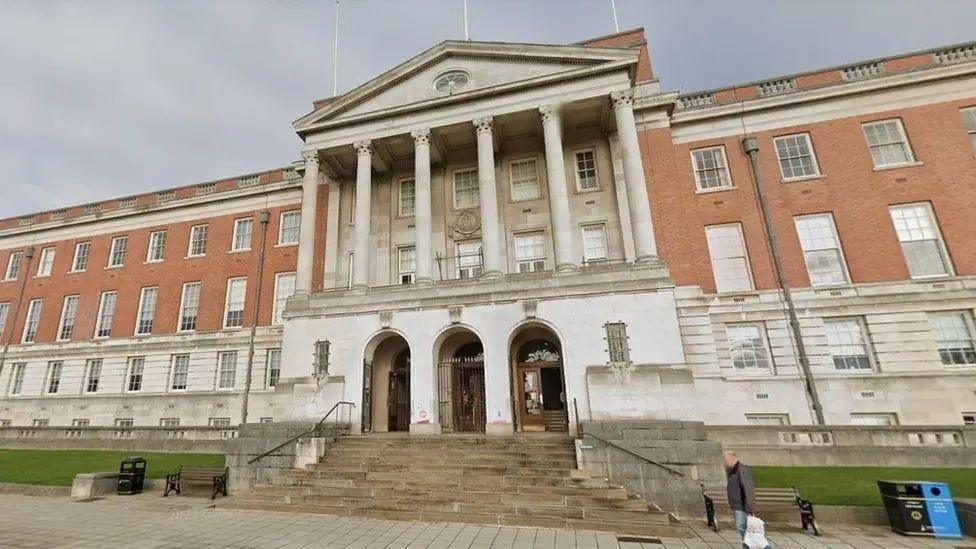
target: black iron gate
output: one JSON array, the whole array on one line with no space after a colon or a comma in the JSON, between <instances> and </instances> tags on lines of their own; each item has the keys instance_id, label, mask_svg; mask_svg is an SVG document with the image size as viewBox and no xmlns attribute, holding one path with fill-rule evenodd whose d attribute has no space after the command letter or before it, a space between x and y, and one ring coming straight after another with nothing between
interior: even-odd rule
<instances>
[{"instance_id":1,"label":"black iron gate","mask_svg":"<svg viewBox=\"0 0 976 549\"><path fill-rule=\"evenodd\" d=\"M444 431L465 432L485 432L486 418L484 360L480 357L459 357L441 362L439 366L439 413Z\"/></svg>"},{"instance_id":2,"label":"black iron gate","mask_svg":"<svg viewBox=\"0 0 976 549\"><path fill-rule=\"evenodd\" d=\"M372 428L372 363L364 360L363 367L363 375L362 414L362 433L371 432Z\"/></svg>"}]
</instances>

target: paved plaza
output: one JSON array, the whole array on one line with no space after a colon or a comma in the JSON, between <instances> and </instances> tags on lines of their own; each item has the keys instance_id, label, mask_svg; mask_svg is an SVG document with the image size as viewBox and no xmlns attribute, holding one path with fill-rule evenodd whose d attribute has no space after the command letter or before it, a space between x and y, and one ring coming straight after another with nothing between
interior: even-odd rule
<instances>
[{"instance_id":1,"label":"paved plaza","mask_svg":"<svg viewBox=\"0 0 976 549\"><path fill-rule=\"evenodd\" d=\"M115 496L91 502L72 502L65 499L0 494L0 548L156 548L161 549L222 548L475 548L559 548L627 549L648 548L735 548L734 532L728 530L719 535L703 529L694 540L663 539L661 543L636 543L617 540L613 534L565 530L480 526L440 523L416 523L345 517L236 511L213 509L210 501L202 498L174 497L163 499L156 492L128 497ZM880 528L826 527L827 533L819 538L800 533L778 533L771 536L777 548L876 548L915 547L976 548L976 540L948 542L900 537Z\"/></svg>"}]
</instances>

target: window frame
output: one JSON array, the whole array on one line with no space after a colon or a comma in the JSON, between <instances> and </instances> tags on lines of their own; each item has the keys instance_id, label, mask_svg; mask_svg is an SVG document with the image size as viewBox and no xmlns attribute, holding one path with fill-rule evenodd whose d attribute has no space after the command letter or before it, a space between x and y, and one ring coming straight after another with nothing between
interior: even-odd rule
<instances>
[{"instance_id":1,"label":"window frame","mask_svg":"<svg viewBox=\"0 0 976 549\"><path fill-rule=\"evenodd\" d=\"M876 170L881 170L913 165L918 163L917 157L912 146L906 130L903 121L900 117L896 117L864 122L861 124L862 134L868 147L869 156L871 157L873 168ZM890 122L895 123L902 141L900 141L907 153L908 159L903 162L878 164L873 151L874 148L893 145L895 143L885 143L872 145L867 132L868 127L884 125Z\"/></svg>"},{"instance_id":2,"label":"window frame","mask_svg":"<svg viewBox=\"0 0 976 549\"><path fill-rule=\"evenodd\" d=\"M254 231L254 221L252 217L243 217L234 220L233 229L231 239L231 245L230 252L243 252L252 251ZM238 247L238 241L243 235L240 227L247 224L247 240L244 244L244 247Z\"/></svg>"},{"instance_id":3,"label":"window frame","mask_svg":"<svg viewBox=\"0 0 976 549\"><path fill-rule=\"evenodd\" d=\"M283 325L284 319L280 317L287 305L287 300L294 294L297 287L297 271L276 272L274 280L272 312L272 325ZM292 277L292 284L293 288L291 293L283 297L278 295L280 290L280 283L281 279L288 276Z\"/></svg>"},{"instance_id":4,"label":"window frame","mask_svg":"<svg viewBox=\"0 0 976 549\"><path fill-rule=\"evenodd\" d=\"M37 278L50 277L53 273L56 254L56 248L53 246L49 246L41 249L38 257L37 270L35 276Z\"/></svg>"},{"instance_id":5,"label":"window frame","mask_svg":"<svg viewBox=\"0 0 976 549\"><path fill-rule=\"evenodd\" d=\"M417 264L416 249L415 244L396 246L396 284L401 285L406 285L413 284L416 280ZM413 269L408 271L402 270L403 260L403 254L408 251L410 251L414 254L413 261ZM405 276L410 278L407 282L403 282Z\"/></svg>"},{"instance_id":6,"label":"window frame","mask_svg":"<svg viewBox=\"0 0 976 549\"><path fill-rule=\"evenodd\" d=\"M123 393L133 393L142 392L145 381L145 374L146 356L131 356L127 358L124 382ZM138 373L135 373L133 368L138 362L139 368Z\"/></svg>"},{"instance_id":7,"label":"window frame","mask_svg":"<svg viewBox=\"0 0 976 549\"><path fill-rule=\"evenodd\" d=\"M825 341L828 355L830 359L832 368L830 371L836 373L853 373L853 374L876 371L878 367L873 344L866 320L863 316L839 316L835 317L827 317L823 318ZM837 358L842 357L857 356L855 355L835 355L827 333L828 331L826 326L828 322L838 323L843 322L852 322L856 324L860 333L861 344L864 348L864 355L867 359L868 365L864 367L847 366L843 368L837 366ZM849 346L852 344L840 344Z\"/></svg>"},{"instance_id":8,"label":"window frame","mask_svg":"<svg viewBox=\"0 0 976 549\"><path fill-rule=\"evenodd\" d=\"M732 177L725 145L721 144L717 145L696 148L689 151L691 160L691 165L696 187L696 193L702 193L717 192L736 188ZM698 163L694 153L698 152L714 151L716 150L720 151L726 178L726 184L707 188L702 186L702 181L700 171L714 170L719 168L710 168L703 170L698 169Z\"/></svg>"},{"instance_id":9,"label":"window frame","mask_svg":"<svg viewBox=\"0 0 976 549\"><path fill-rule=\"evenodd\" d=\"M622 321L604 322L604 338L608 360L608 364L631 364L632 360L630 353L631 351L629 343L630 339L626 323ZM612 344L611 341L617 341L616 345ZM618 329L620 333L612 333ZM622 360L614 360L619 357Z\"/></svg>"},{"instance_id":10,"label":"window frame","mask_svg":"<svg viewBox=\"0 0 976 549\"><path fill-rule=\"evenodd\" d=\"M484 273L483 248L483 240L479 238L460 240L454 242L455 252L455 271L456 279L473 279L480 278ZM464 257L477 257L478 261L477 265L462 265L462 256L460 248L464 245L471 243L477 243L478 250L478 254L465 254ZM462 271L467 271L471 270L473 276L461 276Z\"/></svg>"},{"instance_id":11,"label":"window frame","mask_svg":"<svg viewBox=\"0 0 976 549\"><path fill-rule=\"evenodd\" d=\"M43 391L43 395L55 395L59 393L63 371L64 363L62 360L55 360L51 361L48 361L45 376Z\"/></svg>"},{"instance_id":12,"label":"window frame","mask_svg":"<svg viewBox=\"0 0 976 549\"><path fill-rule=\"evenodd\" d=\"M931 333L936 344L936 350L939 354L941 365L952 368L970 368L976 366L976 360L960 362L953 361L947 362L944 353L949 353L950 358L953 351L965 353L972 353L976 356L976 323L974 323L973 314L968 310L942 310L938 311L932 311L927 313ZM934 317L957 317L962 319L963 327L968 331L969 351L965 348L946 348L949 350L944 352L941 343L954 340L947 340L939 339L940 335L936 329L933 320Z\"/></svg>"},{"instance_id":13,"label":"window frame","mask_svg":"<svg viewBox=\"0 0 976 549\"><path fill-rule=\"evenodd\" d=\"M281 360L282 348L278 347L279 348L269 348L266 353L265 372L265 389L274 389L280 380ZM272 368L272 364L276 363L272 359L273 354L277 356L277 368ZM272 377L272 373L275 369L278 372L276 376Z\"/></svg>"},{"instance_id":14,"label":"window frame","mask_svg":"<svg viewBox=\"0 0 976 549\"><path fill-rule=\"evenodd\" d=\"M107 339L111 338L115 314L117 310L118 302L118 290L110 290L101 292L99 300L99 307L94 329L93 339ZM105 316L106 295L115 295L111 305L111 313L108 317L108 335L99 335L104 327L102 324Z\"/></svg>"},{"instance_id":15,"label":"window frame","mask_svg":"<svg viewBox=\"0 0 976 549\"><path fill-rule=\"evenodd\" d=\"M847 263L846 255L836 225L836 221L832 212L824 212L820 213L816 213L797 215L793 216L794 224L794 228L797 234L797 240L803 255L805 267L807 272L811 287L823 287L843 285L852 283L851 277ZM836 250L838 254L841 268L842 282L814 283L813 277L807 257L807 253L820 252L831 249L829 248L819 248L808 250L804 248L803 240L799 223L801 219L824 218L828 219L830 227L833 233L833 237L836 244Z\"/></svg>"},{"instance_id":16,"label":"window frame","mask_svg":"<svg viewBox=\"0 0 976 549\"><path fill-rule=\"evenodd\" d=\"M187 254L186 258L195 258L206 257L207 253L208 240L209 236L209 224L205 224L191 225L188 241ZM194 253L195 243L199 243L199 247L202 248L202 251ZM195 238L198 233L202 233L202 238Z\"/></svg>"},{"instance_id":17,"label":"window frame","mask_svg":"<svg viewBox=\"0 0 976 549\"><path fill-rule=\"evenodd\" d=\"M109 251L106 268L120 268L124 267L127 250L128 235L112 237Z\"/></svg>"},{"instance_id":18,"label":"window frame","mask_svg":"<svg viewBox=\"0 0 976 549\"><path fill-rule=\"evenodd\" d=\"M795 182L824 177L822 173L812 140L812 135L808 132L799 132L797 133L775 136L773 139L773 148L776 154L781 176L783 182ZM784 158L780 155L780 151L778 145L778 141L792 138L801 137L802 135L808 149L814 173L806 175L787 177L784 170L783 163ZM787 160L795 159L800 157L788 157Z\"/></svg>"},{"instance_id":19,"label":"window frame","mask_svg":"<svg viewBox=\"0 0 976 549\"><path fill-rule=\"evenodd\" d=\"M960 108L960 112L963 122L963 127L972 147L974 155L976 155L976 105L972 106ZM971 130L969 124L971 123Z\"/></svg>"},{"instance_id":20,"label":"window frame","mask_svg":"<svg viewBox=\"0 0 976 549\"><path fill-rule=\"evenodd\" d=\"M75 250L72 258L71 269L68 273L81 273L86 271L88 263L90 259L91 245L91 241L85 241L83 242L77 242L75 246ZM84 249L84 253L80 252ZM81 264L79 265L79 259Z\"/></svg>"},{"instance_id":21,"label":"window frame","mask_svg":"<svg viewBox=\"0 0 976 549\"><path fill-rule=\"evenodd\" d=\"M740 375L766 375L775 373L775 364L768 335L768 329L765 321L743 321L741 322L728 322L724 324L726 335L726 340L729 351L729 365L734 373ZM762 348L765 353L766 367L751 366L741 367L736 366L736 362L734 354L736 350L733 345L733 340L728 328L733 327L753 326L758 327Z\"/></svg>"},{"instance_id":22,"label":"window frame","mask_svg":"<svg viewBox=\"0 0 976 549\"><path fill-rule=\"evenodd\" d=\"M573 170L576 187L576 191L580 193L599 192L601 189L599 173L600 173L597 160L596 148L592 146L573 150ZM590 188L583 188L580 176L579 154L592 153L594 187Z\"/></svg>"},{"instance_id":23,"label":"window frame","mask_svg":"<svg viewBox=\"0 0 976 549\"><path fill-rule=\"evenodd\" d=\"M538 155L533 155L509 159L508 164L509 195L512 202L521 202L538 200L542 198L542 184L539 169ZM513 168L517 164L525 163L530 161L533 165L535 174L535 194L532 196L516 197L515 188L515 180Z\"/></svg>"},{"instance_id":24,"label":"window frame","mask_svg":"<svg viewBox=\"0 0 976 549\"><path fill-rule=\"evenodd\" d=\"M189 385L190 357L190 353L178 353L171 356L169 377L167 379L167 392L184 392L188 391ZM180 373L183 377L183 387L176 387L177 371L178 362L185 357L185 372Z\"/></svg>"},{"instance_id":25,"label":"window frame","mask_svg":"<svg viewBox=\"0 0 976 549\"><path fill-rule=\"evenodd\" d=\"M607 224L604 220L599 222L589 222L580 224L580 230L583 262L584 266L593 263L604 263L610 261L610 245ZM587 229L598 228L603 236L604 257L600 258L588 258L587 255L586 237Z\"/></svg>"},{"instance_id":26,"label":"window frame","mask_svg":"<svg viewBox=\"0 0 976 549\"><path fill-rule=\"evenodd\" d=\"M548 246L547 233L545 229L539 228L515 232L514 231L512 240L515 266L515 272L519 274L537 272L543 272L548 270L548 259L549 255ZM534 237L538 235L541 239L541 256L535 256L527 258L519 258L519 238ZM527 270L522 270L523 264L527 266ZM537 265L541 262L541 267Z\"/></svg>"},{"instance_id":27,"label":"window frame","mask_svg":"<svg viewBox=\"0 0 976 549\"><path fill-rule=\"evenodd\" d=\"M76 325L78 308L80 301L80 296L76 294L66 295L63 299L61 311L56 336L56 341L61 342L71 341ZM66 337L64 331L67 327L70 330ZM70 317L68 316L70 304L74 304L70 312ZM70 320L70 326L66 323Z\"/></svg>"},{"instance_id":28,"label":"window frame","mask_svg":"<svg viewBox=\"0 0 976 549\"><path fill-rule=\"evenodd\" d=\"M397 180L397 217L406 218L414 217L416 213L416 182L415 177L404 177ZM413 193L412 197L413 203L412 210L408 212L404 209L404 195L403 190L406 183L409 183L413 185Z\"/></svg>"},{"instance_id":29,"label":"window frame","mask_svg":"<svg viewBox=\"0 0 976 549\"><path fill-rule=\"evenodd\" d=\"M17 250L12 252L9 254L4 276L3 281L16 281L18 278L23 265L23 250Z\"/></svg>"},{"instance_id":30,"label":"window frame","mask_svg":"<svg viewBox=\"0 0 976 549\"><path fill-rule=\"evenodd\" d=\"M136 311L134 336L143 337L150 336L155 326L155 317L158 304L159 290L159 286L148 286L140 289L140 297L137 310ZM152 307L150 313L152 317L148 320L149 324L148 331L143 331L143 325L144 307L146 307L146 296L152 294Z\"/></svg>"},{"instance_id":31,"label":"window frame","mask_svg":"<svg viewBox=\"0 0 976 549\"><path fill-rule=\"evenodd\" d=\"M214 390L219 391L232 391L235 389L236 381L238 354L236 350L218 352L216 374ZM230 374L229 376L230 382L230 386L224 386L225 362L225 357L233 356L233 368L229 370Z\"/></svg>"},{"instance_id":32,"label":"window frame","mask_svg":"<svg viewBox=\"0 0 976 549\"><path fill-rule=\"evenodd\" d=\"M452 205L454 210L465 210L469 209L480 208L480 175L477 167L472 167L452 170L451 176ZM458 201L457 182L457 175L461 173L474 173L475 188L479 191L475 195L476 199L474 204L466 205L459 205Z\"/></svg>"},{"instance_id":33,"label":"window frame","mask_svg":"<svg viewBox=\"0 0 976 549\"><path fill-rule=\"evenodd\" d=\"M247 276L243 277L232 277L227 279L224 308L221 325L223 329L242 329L245 324L245 315L247 295ZM234 283L243 281L242 298L240 301L240 325L230 325L229 322L231 310L231 296ZM237 313L236 308L233 312Z\"/></svg>"},{"instance_id":34,"label":"window frame","mask_svg":"<svg viewBox=\"0 0 976 549\"><path fill-rule=\"evenodd\" d=\"M192 281L183 283L181 289L181 296L177 319L177 333L192 333L197 331L199 316L200 303L202 294L202 281ZM189 328L185 327L185 321L187 317L185 313L188 307L187 302L187 291L189 287L196 287L196 293L195 298L196 303L192 306L195 310L192 322L192 327Z\"/></svg>"},{"instance_id":35,"label":"window frame","mask_svg":"<svg viewBox=\"0 0 976 549\"><path fill-rule=\"evenodd\" d=\"M166 244L167 231L163 230L150 232L147 245L146 263L156 263L164 261ZM155 257L155 252L158 251L159 258Z\"/></svg>"},{"instance_id":36,"label":"window frame","mask_svg":"<svg viewBox=\"0 0 976 549\"><path fill-rule=\"evenodd\" d=\"M11 371L8 380L7 396L20 396L23 392L23 384L26 372L27 362L13 362L11 365Z\"/></svg>"},{"instance_id":37,"label":"window frame","mask_svg":"<svg viewBox=\"0 0 976 549\"><path fill-rule=\"evenodd\" d=\"M902 257L909 272L909 279L929 279L955 276L954 263L946 245L932 202L924 201L888 205L889 215L896 238L902 251ZM898 227L893 214L896 209L905 209L920 206L925 208L931 222L936 238L937 249L940 253L946 272L941 274L919 275L913 275L911 266L904 246L904 242L923 242L928 239L903 241L898 231Z\"/></svg>"},{"instance_id":38,"label":"window frame","mask_svg":"<svg viewBox=\"0 0 976 549\"><path fill-rule=\"evenodd\" d=\"M10 306L10 302L0 302L0 341L2 341L9 319Z\"/></svg>"},{"instance_id":39,"label":"window frame","mask_svg":"<svg viewBox=\"0 0 976 549\"><path fill-rule=\"evenodd\" d=\"M103 358L91 358L86 360L84 377L82 383L82 394L97 394L100 385L103 362ZM93 376L94 371L96 375Z\"/></svg>"},{"instance_id":40,"label":"window frame","mask_svg":"<svg viewBox=\"0 0 976 549\"><path fill-rule=\"evenodd\" d=\"M43 314L44 298L36 298L29 301L22 334L21 344L31 344L36 342L37 334L39 330L41 318ZM36 317L32 320L33 315L34 317L35 303L37 308ZM29 330L33 325L33 331ZM27 337L30 333L30 338Z\"/></svg>"},{"instance_id":41,"label":"window frame","mask_svg":"<svg viewBox=\"0 0 976 549\"><path fill-rule=\"evenodd\" d=\"M279 225L277 246L296 246L299 244L301 231L301 210L291 210L281 212L279 216ZM295 216L299 222L296 227L285 227L285 219L289 216ZM294 241L285 241L284 238L286 230L291 231L293 228L295 232L295 237Z\"/></svg>"},{"instance_id":42,"label":"window frame","mask_svg":"<svg viewBox=\"0 0 976 549\"><path fill-rule=\"evenodd\" d=\"M756 291L755 279L751 264L751 260L748 246L745 239L744 228L742 222L733 222L705 226L706 247L709 253L710 263L717 293L733 293L752 292ZM715 267L715 259L712 255L712 250L708 235L709 229L727 228L725 227L735 227L737 231L744 261L749 285L748 289L726 289L720 288L718 273ZM734 256L730 257L722 257L717 259L722 260L734 259L740 256Z\"/></svg>"}]
</instances>

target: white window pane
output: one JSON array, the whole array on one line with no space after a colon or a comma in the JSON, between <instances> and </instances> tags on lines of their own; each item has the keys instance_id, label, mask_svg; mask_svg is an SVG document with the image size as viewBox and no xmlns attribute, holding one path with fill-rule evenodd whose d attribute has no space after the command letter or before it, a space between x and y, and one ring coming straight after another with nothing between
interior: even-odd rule
<instances>
[{"instance_id":1,"label":"white window pane","mask_svg":"<svg viewBox=\"0 0 976 549\"><path fill-rule=\"evenodd\" d=\"M784 179L792 179L819 175L819 170L814 156L811 142L808 134L797 134L797 135L777 137L774 142L782 173Z\"/></svg>"},{"instance_id":2,"label":"white window pane","mask_svg":"<svg viewBox=\"0 0 976 549\"><path fill-rule=\"evenodd\" d=\"M411 216L415 214L416 196L415 181L411 179L409 180L402 180L399 184L399 209L398 211L400 216Z\"/></svg>"},{"instance_id":3,"label":"white window pane","mask_svg":"<svg viewBox=\"0 0 976 549\"><path fill-rule=\"evenodd\" d=\"M482 272L481 240L470 240L456 243L458 278L476 278L481 276Z\"/></svg>"},{"instance_id":4,"label":"white window pane","mask_svg":"<svg viewBox=\"0 0 976 549\"><path fill-rule=\"evenodd\" d=\"M935 276L950 274L951 270L947 255L936 226L935 220L927 204L911 204L893 207L890 211L895 230L901 243L906 262L912 277Z\"/></svg>"},{"instance_id":5,"label":"white window pane","mask_svg":"<svg viewBox=\"0 0 976 549\"><path fill-rule=\"evenodd\" d=\"M848 282L847 272L832 216L828 213L819 215L801 216L795 218L795 224L808 271L812 285L835 284Z\"/></svg>"},{"instance_id":6,"label":"white window pane","mask_svg":"<svg viewBox=\"0 0 976 549\"><path fill-rule=\"evenodd\" d=\"M863 369L871 369L868 345L862 323L856 319L835 319L824 321L824 328L830 353L836 369L840 370Z\"/></svg>"},{"instance_id":7,"label":"white window pane","mask_svg":"<svg viewBox=\"0 0 976 549\"><path fill-rule=\"evenodd\" d=\"M35 341L43 308L43 300L36 299L29 302L22 340L25 343L31 343Z\"/></svg>"},{"instance_id":8,"label":"white window pane","mask_svg":"<svg viewBox=\"0 0 976 549\"><path fill-rule=\"evenodd\" d=\"M693 164L697 185L700 190L706 190L731 186L725 155L724 146L715 148L703 149L692 151Z\"/></svg>"},{"instance_id":9,"label":"white window pane","mask_svg":"<svg viewBox=\"0 0 976 549\"><path fill-rule=\"evenodd\" d=\"M218 380L218 389L233 389L236 377L237 355L236 351L220 353L219 361Z\"/></svg>"},{"instance_id":10,"label":"white window pane","mask_svg":"<svg viewBox=\"0 0 976 549\"><path fill-rule=\"evenodd\" d=\"M466 170L454 173L454 204L455 208L472 208L480 205L478 177L478 170Z\"/></svg>"},{"instance_id":11,"label":"white window pane","mask_svg":"<svg viewBox=\"0 0 976 549\"><path fill-rule=\"evenodd\" d=\"M724 225L706 227L706 234L717 291L721 292L736 291L749 291L753 290L752 280L740 225Z\"/></svg>"},{"instance_id":12,"label":"white window pane","mask_svg":"<svg viewBox=\"0 0 976 549\"><path fill-rule=\"evenodd\" d=\"M235 221L232 243L232 251L250 250L251 246L253 227L253 219L239 219Z\"/></svg>"},{"instance_id":13,"label":"white window pane","mask_svg":"<svg viewBox=\"0 0 976 549\"><path fill-rule=\"evenodd\" d=\"M281 216L281 226L279 232L279 245L290 244L295 244L299 241L301 217L300 211L294 211L290 212L284 212Z\"/></svg>"},{"instance_id":14,"label":"white window pane","mask_svg":"<svg viewBox=\"0 0 976 549\"><path fill-rule=\"evenodd\" d=\"M196 331L200 299L201 283L188 283L183 285L183 293L181 301L181 306L179 326L179 331Z\"/></svg>"},{"instance_id":15,"label":"white window pane","mask_svg":"<svg viewBox=\"0 0 976 549\"><path fill-rule=\"evenodd\" d=\"M86 271L88 260L90 256L91 242L84 242L76 245L75 252L72 263L72 271L77 272Z\"/></svg>"},{"instance_id":16,"label":"white window pane","mask_svg":"<svg viewBox=\"0 0 976 549\"><path fill-rule=\"evenodd\" d=\"M968 318L965 313L943 313L941 314L933 314L929 317L937 344L942 362L947 365L960 364L976 364L976 348Z\"/></svg>"},{"instance_id":17,"label":"white window pane","mask_svg":"<svg viewBox=\"0 0 976 549\"><path fill-rule=\"evenodd\" d=\"M759 324L728 324L726 328L729 344L731 360L734 368L738 370L769 370L770 366L769 354L764 335L764 327Z\"/></svg>"},{"instance_id":18,"label":"white window pane","mask_svg":"<svg viewBox=\"0 0 976 549\"><path fill-rule=\"evenodd\" d=\"M55 256L55 248L45 248L41 250L38 266L37 276L48 276L52 273Z\"/></svg>"},{"instance_id":19,"label":"white window pane","mask_svg":"<svg viewBox=\"0 0 976 549\"><path fill-rule=\"evenodd\" d=\"M578 189L582 191L598 189L598 184L594 151L588 150L586 151L579 151L575 153L576 176Z\"/></svg>"},{"instance_id":20,"label":"white window pane","mask_svg":"<svg viewBox=\"0 0 976 549\"><path fill-rule=\"evenodd\" d=\"M109 257L108 266L111 267L118 267L123 265L127 246L127 237L115 237L112 241Z\"/></svg>"},{"instance_id":21,"label":"white window pane","mask_svg":"<svg viewBox=\"0 0 976 549\"><path fill-rule=\"evenodd\" d=\"M275 284L275 296L273 316L273 322L276 324L283 324L283 313L286 307L288 299L295 293L296 283L296 273L280 273L276 275Z\"/></svg>"},{"instance_id":22,"label":"white window pane","mask_svg":"<svg viewBox=\"0 0 976 549\"><path fill-rule=\"evenodd\" d=\"M536 198L540 195L539 183L536 163L535 159L525 159L527 160L515 161L510 164L512 195L512 200L520 200Z\"/></svg>"},{"instance_id":23,"label":"white window pane","mask_svg":"<svg viewBox=\"0 0 976 549\"><path fill-rule=\"evenodd\" d=\"M233 328L242 327L244 322L244 310L246 294L246 278L236 278L228 280L228 285L226 297L224 327L227 328Z\"/></svg>"},{"instance_id":24,"label":"white window pane","mask_svg":"<svg viewBox=\"0 0 976 549\"><path fill-rule=\"evenodd\" d=\"M909 163L914 161L911 151L900 120L895 119L865 124L863 129L872 157L875 167L881 167Z\"/></svg>"},{"instance_id":25,"label":"white window pane","mask_svg":"<svg viewBox=\"0 0 976 549\"><path fill-rule=\"evenodd\" d=\"M117 292L104 292L101 297L98 320L97 320L95 337L110 337L118 295Z\"/></svg>"},{"instance_id":26,"label":"white window pane","mask_svg":"<svg viewBox=\"0 0 976 549\"><path fill-rule=\"evenodd\" d=\"M189 243L188 256L201 256L206 254L207 247L208 227L206 224L201 226L196 226L191 228L190 239Z\"/></svg>"},{"instance_id":27,"label":"white window pane","mask_svg":"<svg viewBox=\"0 0 976 549\"><path fill-rule=\"evenodd\" d=\"M587 261L596 261L608 259L608 253L606 229L605 225L601 224L599 225L589 225L583 227L583 239L584 259Z\"/></svg>"},{"instance_id":28,"label":"white window pane","mask_svg":"<svg viewBox=\"0 0 976 549\"><path fill-rule=\"evenodd\" d=\"M152 333L153 327L157 300L158 290L155 286L142 289L139 308L137 318L136 335L146 335Z\"/></svg>"}]
</instances>

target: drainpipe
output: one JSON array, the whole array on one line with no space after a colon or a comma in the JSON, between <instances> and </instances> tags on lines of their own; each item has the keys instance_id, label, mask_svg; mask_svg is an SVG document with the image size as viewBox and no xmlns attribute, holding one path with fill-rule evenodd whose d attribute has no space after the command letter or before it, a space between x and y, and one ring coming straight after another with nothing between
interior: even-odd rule
<instances>
[{"instance_id":1,"label":"drainpipe","mask_svg":"<svg viewBox=\"0 0 976 549\"><path fill-rule=\"evenodd\" d=\"M775 268L778 288L782 291L787 308L789 323L797 348L798 356L804 381L804 386L813 414L814 420L817 425L825 425L823 410L812 374L808 357L802 337L794 303L788 283L787 276L783 267L779 246L779 241L773 223L770 210L767 203L763 182L758 161L759 144L755 137L744 137L741 142L743 152L749 156L750 164L756 184L758 199L763 217L764 228L769 237L771 252Z\"/></svg>"},{"instance_id":2,"label":"drainpipe","mask_svg":"<svg viewBox=\"0 0 976 549\"><path fill-rule=\"evenodd\" d=\"M26 286L29 276L31 263L35 250L33 246L28 246L25 251L26 262L22 267L21 271L24 275L21 284L16 304L12 316L8 312L7 323L10 327L10 334L0 351L0 374L2 374L6 356L10 344L14 336L14 331L16 323L25 293Z\"/></svg>"},{"instance_id":3,"label":"drainpipe","mask_svg":"<svg viewBox=\"0 0 976 549\"><path fill-rule=\"evenodd\" d=\"M253 366L255 341L261 302L264 267L266 255L267 235L270 216L269 211L262 211L260 215L261 233L261 240L256 281L255 305L253 309L249 337L245 384L242 401L241 425L245 424L247 420L249 394L252 383Z\"/></svg>"}]
</instances>

